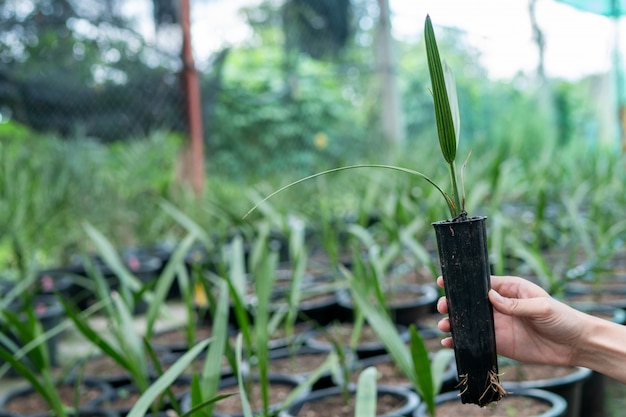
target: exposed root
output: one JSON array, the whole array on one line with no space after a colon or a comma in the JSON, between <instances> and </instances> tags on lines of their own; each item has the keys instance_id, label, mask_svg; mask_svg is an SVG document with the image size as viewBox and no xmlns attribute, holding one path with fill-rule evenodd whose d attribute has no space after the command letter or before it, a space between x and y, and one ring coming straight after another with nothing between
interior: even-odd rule
<instances>
[{"instance_id":1,"label":"exposed root","mask_svg":"<svg viewBox=\"0 0 626 417\"><path fill-rule=\"evenodd\" d=\"M488 385L483 393L479 399L479 402L483 403L482 402L485 397L491 392L496 393L498 397L496 401L500 400L503 397L507 395L507 391L503 388L499 381L498 374L493 370L489 372L489 377Z\"/></svg>"},{"instance_id":2,"label":"exposed root","mask_svg":"<svg viewBox=\"0 0 626 417\"><path fill-rule=\"evenodd\" d=\"M456 388L460 388L460 391L459 396L463 395L468 389L469 374L463 374L463 375L459 375L459 383L454 387Z\"/></svg>"}]
</instances>

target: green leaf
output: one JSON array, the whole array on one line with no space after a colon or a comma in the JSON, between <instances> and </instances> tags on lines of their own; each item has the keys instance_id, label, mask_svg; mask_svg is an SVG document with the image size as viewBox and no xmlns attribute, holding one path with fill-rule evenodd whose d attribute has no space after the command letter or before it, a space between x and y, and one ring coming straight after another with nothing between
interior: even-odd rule
<instances>
[{"instance_id":1,"label":"green leaf","mask_svg":"<svg viewBox=\"0 0 626 417\"><path fill-rule=\"evenodd\" d=\"M245 382L246 384L245 378L243 374L243 369L245 365L243 362L242 356L243 350L242 335L238 334L236 341L236 350L237 372L237 376L240 398L241 396L241 401L242 409L244 417L253 417L251 408L246 391Z\"/></svg>"},{"instance_id":2,"label":"green leaf","mask_svg":"<svg viewBox=\"0 0 626 417\"><path fill-rule=\"evenodd\" d=\"M164 374L151 384L149 388L145 391L137 401L126 417L143 417L146 413L156 398L174 382L197 356L206 348L212 339L205 339L194 346L176 361Z\"/></svg>"},{"instance_id":3,"label":"green leaf","mask_svg":"<svg viewBox=\"0 0 626 417\"><path fill-rule=\"evenodd\" d=\"M254 205L243 217L244 220L261 205L276 195L294 186L309 180L333 173L349 170L363 168L371 168L388 169L406 173L420 177L436 188L439 193L443 196L453 216L456 216L456 207L459 207L458 201L455 207L455 201L436 183L430 178L424 174L418 171L402 167L380 164L360 164L356 165L350 165L319 172L295 181L284 186L273 192Z\"/></svg>"},{"instance_id":4,"label":"green leaf","mask_svg":"<svg viewBox=\"0 0 626 417\"><path fill-rule=\"evenodd\" d=\"M116 308L117 316L114 318L119 322L114 324L113 331L130 367L128 369L135 384L140 388L147 386L149 382L149 367L143 340L136 331L134 319L128 307L117 293L113 293L111 297Z\"/></svg>"},{"instance_id":5,"label":"green leaf","mask_svg":"<svg viewBox=\"0 0 626 417\"><path fill-rule=\"evenodd\" d=\"M161 208L166 212L172 216L178 223L191 233L198 237L208 246L212 242L210 237L208 236L206 232L199 224L194 221L187 215L171 203L166 200L162 200L160 203Z\"/></svg>"},{"instance_id":6,"label":"green leaf","mask_svg":"<svg viewBox=\"0 0 626 417\"><path fill-rule=\"evenodd\" d=\"M436 395L440 393L443 382L443 377L448 368L450 364L454 359L454 351L451 349L441 349L434 354L431 358L431 372L433 381L434 393Z\"/></svg>"},{"instance_id":7,"label":"green leaf","mask_svg":"<svg viewBox=\"0 0 626 417\"><path fill-rule=\"evenodd\" d=\"M456 87L455 78L452 70L444 60L442 63L447 95L454 128L456 143L456 148L458 149L459 140L460 136L460 114L457 94Z\"/></svg>"},{"instance_id":8,"label":"green leaf","mask_svg":"<svg viewBox=\"0 0 626 417\"><path fill-rule=\"evenodd\" d=\"M377 371L374 366L370 366L361 372L358 379L357 386L355 406L355 417L376 417L377 395Z\"/></svg>"},{"instance_id":9,"label":"green leaf","mask_svg":"<svg viewBox=\"0 0 626 417\"><path fill-rule=\"evenodd\" d=\"M417 384L416 388L420 395L427 405L431 416L434 416L435 404L435 391L428 352L421 337L417 331L414 325L410 325L410 346L413 365L417 379Z\"/></svg>"},{"instance_id":10,"label":"green leaf","mask_svg":"<svg viewBox=\"0 0 626 417\"><path fill-rule=\"evenodd\" d=\"M39 393L55 412L57 412L59 417L62 417L66 415L63 407L61 406L60 401L56 388L52 382L53 381L45 381L42 383L38 380L36 372L31 369L20 361L15 359L13 355L0 346L0 359L6 362L21 376L28 381L36 392Z\"/></svg>"},{"instance_id":11,"label":"green leaf","mask_svg":"<svg viewBox=\"0 0 626 417\"><path fill-rule=\"evenodd\" d=\"M101 351L112 359L122 367L128 370L133 369L133 365L128 360L121 351L120 351L112 344L106 340L100 332L98 332L92 328L87 318L84 314L77 311L69 302L62 298L61 298L66 314L72 321L79 332L88 340L100 349Z\"/></svg>"},{"instance_id":12,"label":"green leaf","mask_svg":"<svg viewBox=\"0 0 626 417\"><path fill-rule=\"evenodd\" d=\"M146 338L150 339L153 333L154 327L163 307L165 306L165 302L168 292L176 277L179 266L183 265L184 259L192 246L196 239L194 234L190 232L183 240L174 252L167 264L164 270L159 277L154 291L154 295L152 301L149 306L146 316Z\"/></svg>"},{"instance_id":13,"label":"green leaf","mask_svg":"<svg viewBox=\"0 0 626 417\"><path fill-rule=\"evenodd\" d=\"M431 81L437 127L440 145L441 150L444 158L449 164L453 163L456 157L457 143L457 137L455 131L455 125L451 109L449 97L446 86L446 82L430 16L427 16L425 26L425 40L428 64Z\"/></svg>"},{"instance_id":14,"label":"green leaf","mask_svg":"<svg viewBox=\"0 0 626 417\"><path fill-rule=\"evenodd\" d=\"M412 383L415 386L417 386L417 379L409 350L400 335L395 325L385 311L377 307L368 301L367 295L358 283L350 271L345 268L341 268L342 273L347 277L349 282L352 296L355 303L365 317L367 321L383 343L394 361Z\"/></svg>"},{"instance_id":15,"label":"green leaf","mask_svg":"<svg viewBox=\"0 0 626 417\"><path fill-rule=\"evenodd\" d=\"M331 351L326 359L319 367L309 374L303 382L299 383L297 387L290 392L280 406L281 411L289 407L294 401L302 396L304 392L312 387L314 383L318 381L321 377L323 375L339 366L339 360L337 354Z\"/></svg>"},{"instance_id":16,"label":"green leaf","mask_svg":"<svg viewBox=\"0 0 626 417\"><path fill-rule=\"evenodd\" d=\"M212 327L212 336L217 341L210 346L202 371L202 387L201 396L202 400L215 396L218 390L219 384L221 377L221 366L225 348L228 338L228 318L229 292L227 284L223 279L216 284L219 289L217 307L216 305ZM212 409L207 409L206 412L212 412Z\"/></svg>"},{"instance_id":17,"label":"green leaf","mask_svg":"<svg viewBox=\"0 0 626 417\"><path fill-rule=\"evenodd\" d=\"M254 324L258 375L261 386L261 396L263 407L264 414L269 414L269 352L268 347L269 341L268 328L272 290L276 276L276 266L278 262L278 253L272 252L264 256L257 270L255 278L257 301Z\"/></svg>"},{"instance_id":18,"label":"green leaf","mask_svg":"<svg viewBox=\"0 0 626 417\"><path fill-rule=\"evenodd\" d=\"M140 291L142 286L138 279L132 275L123 263L110 241L98 230L89 223L85 223L84 227L87 233L94 243L103 259L119 279L123 287L128 288L135 292Z\"/></svg>"}]
</instances>

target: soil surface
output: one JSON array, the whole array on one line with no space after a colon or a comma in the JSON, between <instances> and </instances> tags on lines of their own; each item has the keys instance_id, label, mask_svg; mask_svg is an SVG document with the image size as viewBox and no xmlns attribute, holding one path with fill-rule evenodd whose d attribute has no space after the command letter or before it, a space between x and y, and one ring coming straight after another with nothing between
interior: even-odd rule
<instances>
[{"instance_id":1,"label":"soil surface","mask_svg":"<svg viewBox=\"0 0 626 417\"><path fill-rule=\"evenodd\" d=\"M373 364L376 369L378 374L377 383L382 385L397 386L411 386L412 384L401 369L391 361L386 361ZM351 382L355 384L358 382L358 378L363 368L351 374Z\"/></svg>"},{"instance_id":2,"label":"soil surface","mask_svg":"<svg viewBox=\"0 0 626 417\"><path fill-rule=\"evenodd\" d=\"M305 403L295 417L354 417L355 401L355 395L351 395L347 403L341 395L333 395L318 400ZM388 394L380 394L377 401L376 415L384 415L390 413L402 407L405 403L405 399Z\"/></svg>"},{"instance_id":3,"label":"soil surface","mask_svg":"<svg viewBox=\"0 0 626 417\"><path fill-rule=\"evenodd\" d=\"M286 374L304 374L309 373L317 369L328 357L328 353L297 353L286 357L273 359L269 363L270 373Z\"/></svg>"},{"instance_id":4,"label":"soil surface","mask_svg":"<svg viewBox=\"0 0 626 417\"><path fill-rule=\"evenodd\" d=\"M561 377L574 373L579 369L575 367L527 364L516 363L512 364L499 364L499 370L500 374L499 377L501 382L510 381L520 382L523 381L532 381L549 379Z\"/></svg>"},{"instance_id":5,"label":"soil surface","mask_svg":"<svg viewBox=\"0 0 626 417\"><path fill-rule=\"evenodd\" d=\"M354 328L353 324L349 323L339 323L326 328L324 332L320 332L315 335L315 340L324 343L330 343L327 333L333 338L345 346L349 346ZM359 340L358 339L359 344L368 344L381 343L379 336L376 333L370 326L364 325L361 330Z\"/></svg>"},{"instance_id":6,"label":"soil surface","mask_svg":"<svg viewBox=\"0 0 626 417\"><path fill-rule=\"evenodd\" d=\"M118 389L116 397L104 402L101 406L103 409L121 411L123 412L131 409L136 403L143 392L133 388L127 389L122 388ZM174 395L179 397L190 389L190 386L186 384L172 384L170 388ZM168 400L160 400L163 401L159 408L166 408ZM159 400L155 403L158 404ZM162 398L166 398L163 395Z\"/></svg>"},{"instance_id":7,"label":"soil surface","mask_svg":"<svg viewBox=\"0 0 626 417\"><path fill-rule=\"evenodd\" d=\"M155 347L161 346L166 348L169 346L173 346L178 347L187 345L187 330L183 328L179 328L175 329L172 329L157 333L151 338L151 344ZM199 326L194 329L194 341L197 343L212 336L212 328L208 326Z\"/></svg>"},{"instance_id":8,"label":"soil surface","mask_svg":"<svg viewBox=\"0 0 626 417\"><path fill-rule=\"evenodd\" d=\"M21 415L46 413L50 411L50 407L41 395L35 391L25 393L14 398L7 403L5 407L7 411ZM78 408L82 408L88 403L103 395L103 391L97 387L85 386L81 386L77 394L76 387L67 385L57 387L57 391L62 403L69 407L74 407L77 401Z\"/></svg>"},{"instance_id":9,"label":"soil surface","mask_svg":"<svg viewBox=\"0 0 626 417\"><path fill-rule=\"evenodd\" d=\"M549 409L550 405L542 400L527 397L515 396L507 396L496 404L481 408L473 404L463 404L460 402L447 402L436 407L436 413L437 417L457 417L461 416L466 417L532 417L540 415Z\"/></svg>"},{"instance_id":10,"label":"soil surface","mask_svg":"<svg viewBox=\"0 0 626 417\"><path fill-rule=\"evenodd\" d=\"M215 412L232 415L239 414L243 412L240 395L236 394L226 398L222 399L215 403L214 408ZM294 388L290 385L274 383L270 383L269 396L269 405L278 405L283 402ZM256 383L252 385L252 392L248 396L248 400L253 412L262 410L263 406L261 398L261 392L260 385ZM239 392L238 386L233 386L224 388L218 391L218 395L230 394Z\"/></svg>"}]
</instances>

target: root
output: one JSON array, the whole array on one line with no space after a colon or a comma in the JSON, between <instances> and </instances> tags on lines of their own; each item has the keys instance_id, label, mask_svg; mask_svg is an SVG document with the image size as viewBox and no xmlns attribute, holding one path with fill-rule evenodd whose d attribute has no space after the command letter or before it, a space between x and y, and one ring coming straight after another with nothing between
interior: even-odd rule
<instances>
[{"instance_id":1,"label":"root","mask_svg":"<svg viewBox=\"0 0 626 417\"><path fill-rule=\"evenodd\" d=\"M498 397L496 401L500 400L503 397L507 395L507 391L503 388L499 381L498 376L499 375L493 370L489 372L489 377L488 384L485 390L479 399L479 403L491 392L496 393Z\"/></svg>"},{"instance_id":2,"label":"root","mask_svg":"<svg viewBox=\"0 0 626 417\"><path fill-rule=\"evenodd\" d=\"M468 389L469 374L463 374L463 375L459 375L459 383L454 387L456 388L460 388L460 391L459 396L464 394Z\"/></svg>"}]
</instances>

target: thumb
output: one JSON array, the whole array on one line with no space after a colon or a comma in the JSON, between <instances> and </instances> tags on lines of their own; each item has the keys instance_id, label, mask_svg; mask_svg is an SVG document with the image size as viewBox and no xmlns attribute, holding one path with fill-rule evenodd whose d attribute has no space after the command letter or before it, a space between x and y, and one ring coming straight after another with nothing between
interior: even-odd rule
<instances>
[{"instance_id":1,"label":"thumb","mask_svg":"<svg viewBox=\"0 0 626 417\"><path fill-rule=\"evenodd\" d=\"M491 289L488 294L489 299L496 310L501 313L511 316L516 316L527 317L537 315L538 309L542 308L537 303L543 300L531 299L526 299L510 298L504 297L495 290Z\"/></svg>"}]
</instances>

